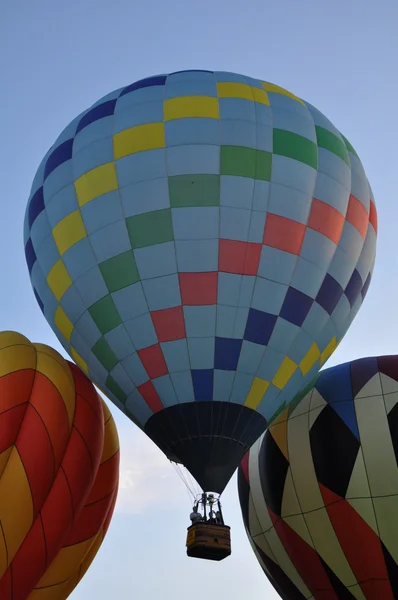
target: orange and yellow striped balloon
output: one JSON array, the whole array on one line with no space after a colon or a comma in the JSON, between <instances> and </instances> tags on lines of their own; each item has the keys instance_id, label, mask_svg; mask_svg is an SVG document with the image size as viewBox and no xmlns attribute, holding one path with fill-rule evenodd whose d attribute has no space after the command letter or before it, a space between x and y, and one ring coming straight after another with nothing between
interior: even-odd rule
<instances>
[{"instance_id":1,"label":"orange and yellow striped balloon","mask_svg":"<svg viewBox=\"0 0 398 600\"><path fill-rule=\"evenodd\" d=\"M14 332L0 332L0 600L64 600L74 589L92 562L103 540L111 518L117 495L119 464L119 444L115 424L108 409L87 377L73 364L63 359L56 351L45 345L33 344L23 336Z\"/></svg>"}]
</instances>

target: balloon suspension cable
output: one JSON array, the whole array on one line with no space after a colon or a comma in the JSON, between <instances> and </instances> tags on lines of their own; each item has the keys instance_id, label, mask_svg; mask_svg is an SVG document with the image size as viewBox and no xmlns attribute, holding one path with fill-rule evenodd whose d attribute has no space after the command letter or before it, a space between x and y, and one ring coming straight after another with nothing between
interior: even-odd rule
<instances>
[{"instance_id":1,"label":"balloon suspension cable","mask_svg":"<svg viewBox=\"0 0 398 600\"><path fill-rule=\"evenodd\" d=\"M199 486L196 483L191 476L187 470L184 475L184 472L179 464L172 461L170 461L174 467L179 477L183 483L187 491L189 496L190 502L194 501L195 502L198 495Z\"/></svg>"},{"instance_id":2,"label":"balloon suspension cable","mask_svg":"<svg viewBox=\"0 0 398 600\"><path fill-rule=\"evenodd\" d=\"M201 522L204 523L211 523L219 525L225 525L220 498L220 495L203 492L197 495L190 518L193 524Z\"/></svg>"}]
</instances>

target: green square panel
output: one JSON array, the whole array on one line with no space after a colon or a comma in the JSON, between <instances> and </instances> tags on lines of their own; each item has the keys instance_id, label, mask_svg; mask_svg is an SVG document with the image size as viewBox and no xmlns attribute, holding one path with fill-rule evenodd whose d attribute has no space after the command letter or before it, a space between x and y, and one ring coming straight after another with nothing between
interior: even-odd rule
<instances>
[{"instance_id":1,"label":"green square panel","mask_svg":"<svg viewBox=\"0 0 398 600\"><path fill-rule=\"evenodd\" d=\"M349 154L347 149L344 143L333 133L328 130L318 126L316 126L316 130L318 146L328 150L336 155L346 162L350 166Z\"/></svg>"},{"instance_id":2,"label":"green square panel","mask_svg":"<svg viewBox=\"0 0 398 600\"><path fill-rule=\"evenodd\" d=\"M168 178L170 201L172 208L186 207L217 206L220 204L220 179L219 175L203 175L198 174L192 175L173 176Z\"/></svg>"},{"instance_id":3,"label":"green square panel","mask_svg":"<svg viewBox=\"0 0 398 600\"><path fill-rule=\"evenodd\" d=\"M116 327L122 323L122 321L111 296L109 294L95 303L88 309L89 313L93 319L100 331L103 335Z\"/></svg>"},{"instance_id":4,"label":"green square panel","mask_svg":"<svg viewBox=\"0 0 398 600\"><path fill-rule=\"evenodd\" d=\"M272 153L264 151L256 150L256 172L255 179L265 181L270 181L271 177L272 161Z\"/></svg>"},{"instance_id":5,"label":"green square panel","mask_svg":"<svg viewBox=\"0 0 398 600\"><path fill-rule=\"evenodd\" d=\"M106 385L109 390L124 404L125 403L127 399L127 395L126 394L119 385L110 374L107 378L106 381Z\"/></svg>"},{"instance_id":6,"label":"green square panel","mask_svg":"<svg viewBox=\"0 0 398 600\"><path fill-rule=\"evenodd\" d=\"M99 268L108 288L111 293L124 288L139 281L140 279L132 250L126 252L105 261L99 265Z\"/></svg>"},{"instance_id":7,"label":"green square panel","mask_svg":"<svg viewBox=\"0 0 398 600\"><path fill-rule=\"evenodd\" d=\"M106 338L101 337L92 348L92 352L103 366L108 372L112 370L117 364L118 360L116 356L105 339Z\"/></svg>"},{"instance_id":8,"label":"green square panel","mask_svg":"<svg viewBox=\"0 0 398 600\"><path fill-rule=\"evenodd\" d=\"M173 241L174 237L171 214L171 209L166 209L162 210L154 211L127 218L126 221L131 243L134 249L163 243Z\"/></svg>"},{"instance_id":9,"label":"green square panel","mask_svg":"<svg viewBox=\"0 0 398 600\"><path fill-rule=\"evenodd\" d=\"M236 146L221 146L220 163L221 175L241 176L244 177L255 178L256 172L256 150L251 148Z\"/></svg>"},{"instance_id":10,"label":"green square panel","mask_svg":"<svg viewBox=\"0 0 398 600\"><path fill-rule=\"evenodd\" d=\"M317 145L310 140L302 136L286 130L274 129L273 132L273 154L283 156L294 159L317 169L318 163Z\"/></svg>"}]
</instances>

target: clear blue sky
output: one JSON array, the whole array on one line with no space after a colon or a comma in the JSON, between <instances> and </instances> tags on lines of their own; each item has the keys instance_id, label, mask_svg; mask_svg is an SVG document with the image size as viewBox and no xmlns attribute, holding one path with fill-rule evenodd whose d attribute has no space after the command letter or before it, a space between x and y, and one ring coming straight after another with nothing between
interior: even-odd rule
<instances>
[{"instance_id":1,"label":"clear blue sky","mask_svg":"<svg viewBox=\"0 0 398 600\"><path fill-rule=\"evenodd\" d=\"M190 68L236 71L282 85L319 108L350 140L362 159L374 192L379 214L379 242L375 274L367 299L351 329L329 364L367 355L394 353L398 347L398 322L396 318L398 290L397 224L398 220L397 179L398 3L394 0L365 1L361 0L244 0L204 0L197 2L179 0L135 2L131 0L3 0L0 9L0 171L1 182L0 257L0 329L15 329L31 338L62 350L35 303L24 261L22 234L23 216L32 178L41 159L58 134L73 117L108 92L147 75ZM116 415L123 455L122 482L118 505L106 542L84 580L72 596L73 600L137 599L196 600L211 596L239 600L244 596L251 600L277 599L251 552L242 527L234 479L224 495L225 516L233 528L233 555L219 565L185 558L185 529L190 508L189 498L174 471L156 448L121 415Z\"/></svg>"}]
</instances>

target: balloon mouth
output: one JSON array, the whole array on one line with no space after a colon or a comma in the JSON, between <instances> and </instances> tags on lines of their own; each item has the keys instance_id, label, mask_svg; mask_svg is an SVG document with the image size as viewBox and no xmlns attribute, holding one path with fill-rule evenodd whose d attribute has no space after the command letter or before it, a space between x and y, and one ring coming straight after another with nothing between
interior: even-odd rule
<instances>
[{"instance_id":1,"label":"balloon mouth","mask_svg":"<svg viewBox=\"0 0 398 600\"><path fill-rule=\"evenodd\" d=\"M165 454L172 461L185 466L204 491L221 494L247 451L266 429L267 421L262 415L250 408L235 403L202 401L175 405L158 412L149 419L145 426L144 431Z\"/></svg>"}]
</instances>

